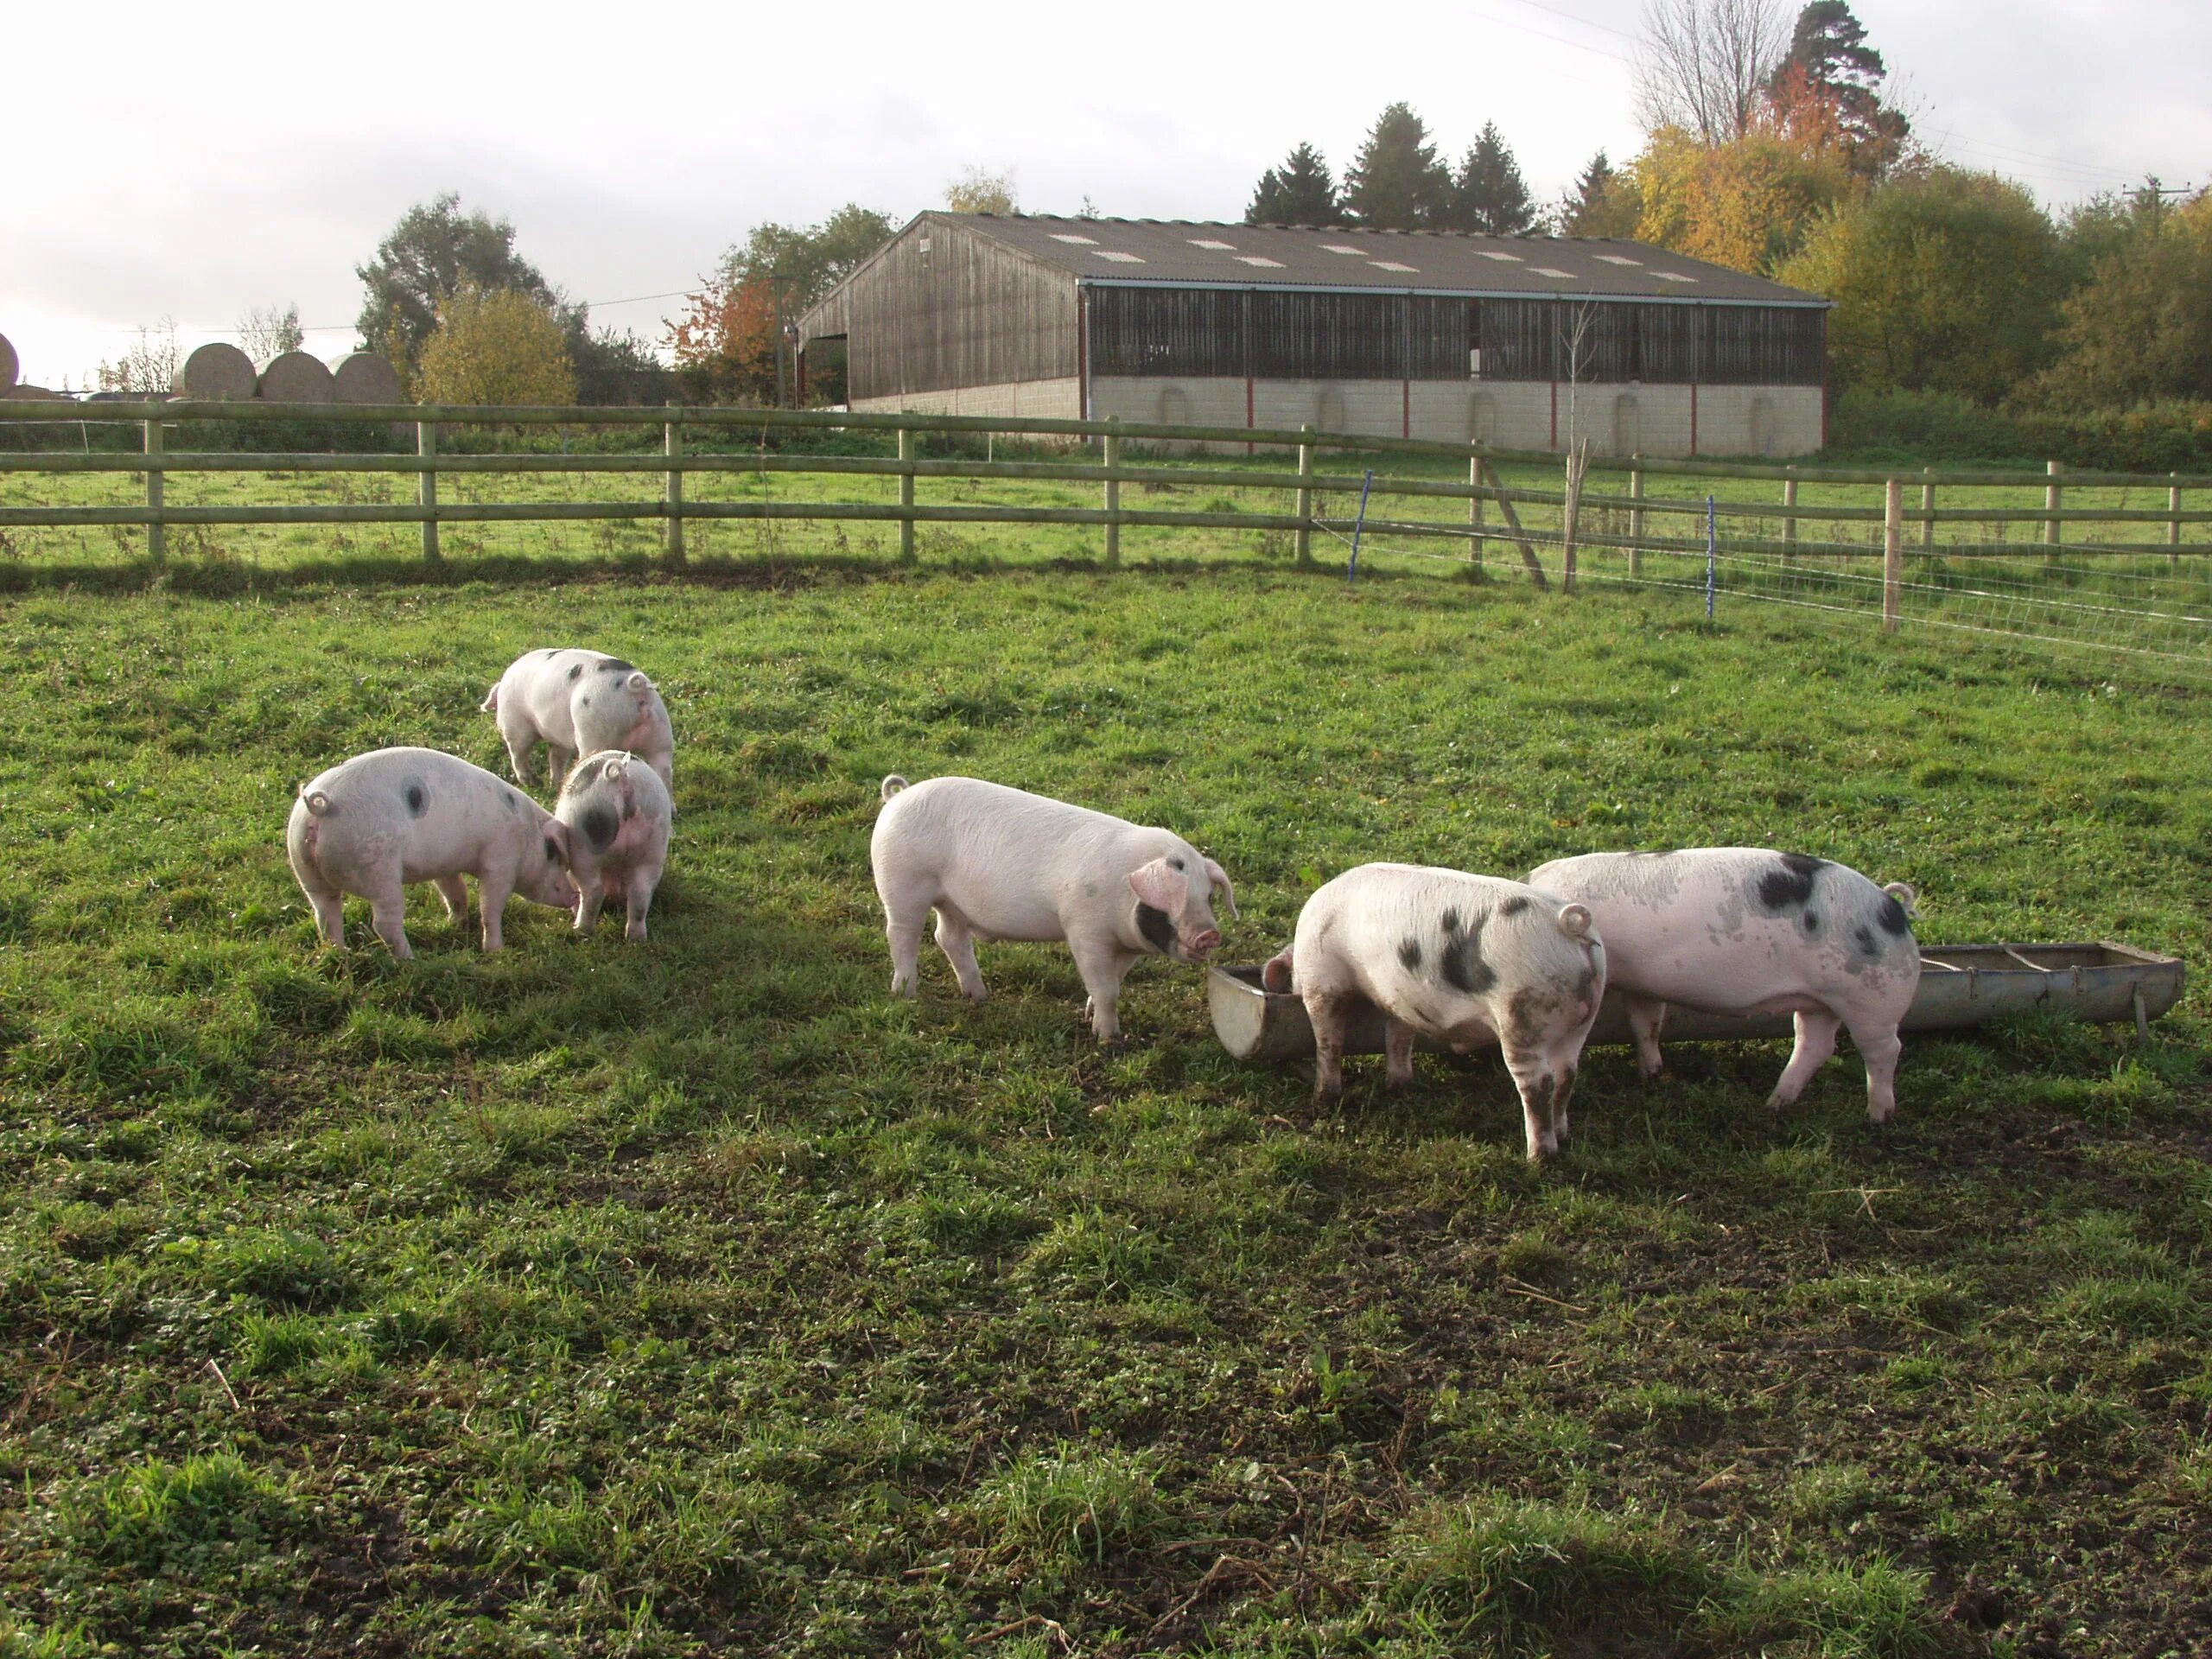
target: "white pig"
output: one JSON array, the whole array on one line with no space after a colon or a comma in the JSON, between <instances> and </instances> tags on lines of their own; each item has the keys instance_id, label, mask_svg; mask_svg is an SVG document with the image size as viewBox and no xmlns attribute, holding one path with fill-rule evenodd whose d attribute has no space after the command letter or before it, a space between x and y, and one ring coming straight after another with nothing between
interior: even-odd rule
<instances>
[{"instance_id":1,"label":"white pig","mask_svg":"<svg viewBox=\"0 0 2212 1659\"><path fill-rule=\"evenodd\" d=\"M1325 1101L1341 1093L1345 1025L1363 999L1385 1017L1386 1080L1395 1086L1411 1081L1414 1040L1422 1035L1462 1052L1497 1042L1522 1103L1527 1155L1533 1160L1554 1154L1569 1132L1568 1109L1580 1052L1598 1012L1606 979L1609 957L1587 909L1511 880L1438 868L1374 862L1343 873L1316 891L1300 911L1292 944L1266 965L1262 981L1270 991L1296 990L1306 1006L1317 1043L1316 1097Z\"/></svg>"},{"instance_id":2,"label":"white pig","mask_svg":"<svg viewBox=\"0 0 2212 1659\"><path fill-rule=\"evenodd\" d=\"M314 909L321 937L334 946L344 944L342 894L352 893L370 899L374 929L398 959L413 957L404 928L404 887L418 880L435 882L450 918L460 918L467 906L464 874L477 876L484 950L500 950L502 911L512 893L553 907L570 909L577 903L553 819L537 803L498 777L454 755L420 747L391 747L364 753L326 771L301 788L288 825L287 847L291 868Z\"/></svg>"},{"instance_id":3,"label":"white pig","mask_svg":"<svg viewBox=\"0 0 2212 1659\"><path fill-rule=\"evenodd\" d=\"M881 783L884 803L872 839L873 874L886 912L894 994L916 995L921 930L931 909L937 912L936 938L967 997L980 1002L987 995L973 950L976 940L1066 941L1089 995L1086 1012L1101 1042L1118 1042L1117 993L1128 969L1145 954L1201 963L1221 942L1211 901L1217 888L1235 917L1234 887L1222 867L1174 834L999 785L964 777L942 777L912 785L894 774Z\"/></svg>"},{"instance_id":4,"label":"white pig","mask_svg":"<svg viewBox=\"0 0 2212 1659\"><path fill-rule=\"evenodd\" d=\"M1903 882L1881 888L1854 869L1817 858L1759 849L1724 848L1583 855L1548 863L1530 873L1531 884L1589 906L1609 945L1612 983L1623 992L1642 1072L1649 1077L1661 1071L1660 1030L1669 1002L1717 1014L1794 1014L1795 1050L1767 1103L1775 1109L1795 1101L1834 1048L1839 1027L1847 1026L1866 1064L1870 1117L1885 1122L1893 1112L1899 1023L1915 999L1922 963L1910 920L1915 892Z\"/></svg>"},{"instance_id":5,"label":"white pig","mask_svg":"<svg viewBox=\"0 0 2212 1659\"><path fill-rule=\"evenodd\" d=\"M604 751L588 755L569 772L554 813L565 861L579 890L574 927L582 932L592 931L605 899L622 899L626 906L626 938L639 942L646 938L646 916L664 868L671 829L671 799L665 785L653 770L625 752Z\"/></svg>"},{"instance_id":6,"label":"white pig","mask_svg":"<svg viewBox=\"0 0 2212 1659\"><path fill-rule=\"evenodd\" d=\"M649 677L626 661L593 650L546 648L528 652L511 664L480 707L494 715L518 780L531 784L531 756L540 740L548 745L550 764L549 781L558 787L576 755L603 750L626 751L644 760L672 790L673 732L664 702Z\"/></svg>"}]
</instances>

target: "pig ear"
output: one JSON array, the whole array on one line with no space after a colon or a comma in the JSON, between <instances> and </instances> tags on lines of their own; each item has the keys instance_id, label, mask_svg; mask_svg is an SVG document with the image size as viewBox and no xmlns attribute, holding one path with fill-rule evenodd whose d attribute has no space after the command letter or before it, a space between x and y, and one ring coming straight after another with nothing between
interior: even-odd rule
<instances>
[{"instance_id":1,"label":"pig ear","mask_svg":"<svg viewBox=\"0 0 2212 1659\"><path fill-rule=\"evenodd\" d=\"M1182 874L1173 869L1164 855L1128 873L1128 882L1141 902L1173 916L1179 916L1188 906L1188 888Z\"/></svg>"},{"instance_id":2,"label":"pig ear","mask_svg":"<svg viewBox=\"0 0 2212 1659\"><path fill-rule=\"evenodd\" d=\"M558 861L565 864L568 861L568 841L566 825L557 819L549 819L543 827L543 839L549 861Z\"/></svg>"},{"instance_id":3,"label":"pig ear","mask_svg":"<svg viewBox=\"0 0 2212 1659\"><path fill-rule=\"evenodd\" d=\"M1211 888L1219 890L1223 893L1230 916L1234 919L1238 916L1232 882L1223 867L1211 858L1205 858L1204 862Z\"/></svg>"}]
</instances>

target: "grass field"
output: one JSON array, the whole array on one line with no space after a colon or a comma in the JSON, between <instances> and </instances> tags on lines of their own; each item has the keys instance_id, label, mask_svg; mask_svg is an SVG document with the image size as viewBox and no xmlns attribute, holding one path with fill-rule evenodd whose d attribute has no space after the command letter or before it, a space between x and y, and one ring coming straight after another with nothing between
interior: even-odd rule
<instances>
[{"instance_id":1,"label":"grass field","mask_svg":"<svg viewBox=\"0 0 2212 1659\"><path fill-rule=\"evenodd\" d=\"M1125 1052L1098 1050L1065 950L985 946L993 1001L969 1007L932 952L918 1005L893 1002L866 855L880 775L971 772L1175 826L1233 871L1243 910L1224 955L1265 957L1318 880L1373 857L1509 873L1591 847L1753 842L1823 854L1923 890L1923 940L2113 938L2202 961L2212 906L2212 744L2201 702L1954 640L1847 634L1749 607L1714 626L1669 596L1299 574L1251 556L1093 569L1039 546L1001 566L969 542L925 544L941 566L749 554L690 580L326 581L216 571L174 588L97 582L0 596L9 652L0 998L0 1652L1464 1655L2190 1656L2212 1649L2212 1401L2208 1005L2198 986L2152 1036L2039 1021L1905 1048L1896 1121L1872 1127L1848 1053L1779 1118L1762 1108L1785 1046L1682 1046L1651 1086L1618 1049L1588 1056L1567 1154L1532 1171L1502 1067L1428 1060L1401 1095L1362 1066L1339 1108L1309 1105L1310 1069L1240 1066L1212 1042L1195 972L1152 963L1130 976ZM320 951L281 843L298 781L362 748L423 742L495 762L482 691L523 648L561 642L617 649L657 673L677 726L677 839L646 946L516 903L505 953L487 958L417 889L408 966L370 942Z\"/></svg>"}]
</instances>

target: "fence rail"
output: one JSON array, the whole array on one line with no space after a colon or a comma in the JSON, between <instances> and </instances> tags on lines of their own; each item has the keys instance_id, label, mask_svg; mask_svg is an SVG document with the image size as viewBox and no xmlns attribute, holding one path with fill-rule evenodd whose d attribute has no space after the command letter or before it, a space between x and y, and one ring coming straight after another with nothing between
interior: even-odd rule
<instances>
[{"instance_id":1,"label":"fence rail","mask_svg":"<svg viewBox=\"0 0 2212 1659\"><path fill-rule=\"evenodd\" d=\"M683 562L687 523L806 521L896 524L902 556L914 556L918 524L1096 526L1108 564L1117 563L1128 528L1288 531L1301 563L1310 561L1314 534L1465 550L1417 555L1463 560L1479 575L1488 546L1514 548L1530 582L1549 586L1537 549L1559 549L1562 588L1592 578L1676 586L1682 573L1646 572L1643 561L1704 557L1708 588L1721 558L1762 562L1761 572L1829 569L1829 581L1878 584L1883 626L1897 627L1906 588L1964 592L1956 581L1909 581L1906 559L1997 569L2024 556L2109 561L2114 581L2150 582L2129 563L2154 551L2174 570L2212 545L2183 533L2212 523L2212 476L2079 472L1838 468L1760 462L1576 454L1560 489L1505 483L1501 466L1558 467L1561 455L1338 432L1015 417L681 406L598 408L311 405L177 402L0 402L0 433L77 429L78 448L0 453L0 490L27 477L134 474L144 480L142 502L0 502L0 528L143 528L149 559L162 562L171 527L415 524L425 561L440 560L442 524L659 521L663 556ZM414 500L192 504L172 502L164 485L175 474L249 473L414 476ZM413 433L411 452L188 452L169 448L167 434L183 422L239 427L279 422ZM442 499L437 480L499 474L658 477L658 494L635 499L504 501ZM613 454L484 454L449 448L446 436L504 427L661 429L657 451ZM794 475L896 481L897 500L705 499L684 480ZM919 499L918 483L1085 484L1100 505ZM1071 452L1043 459L922 458L921 439L988 435L1068 444ZM1171 490L1197 485L1281 493L1280 510L1129 505L1122 489ZM1125 444L1281 453L1281 464L1206 469L1123 457ZM895 456L771 452L764 440L836 431L896 437ZM1449 461L1464 477L1320 470L1321 455L1352 453L1387 467L1396 458ZM2212 626L2212 594L2161 594L2162 614ZM137 450L92 450L92 429L137 426ZM761 439L750 453L688 447L687 432ZM2026 492L2033 501L1960 505L1959 492ZM1580 569L1582 552L1625 553L1625 570ZM1878 486L1879 505L1808 497ZM1624 479L1625 490L1586 487L1592 469ZM2074 491L2120 492L2119 500L2069 505ZM1425 517L1423 505L1461 504L1464 518ZM1358 515L1330 511L1329 497L1362 499ZM1778 499L1751 499L1759 481L1780 484ZM2162 542L2133 540L2126 531L2160 529ZM1939 542L1938 527L1982 532ZM1791 602L1827 602L1805 588ZM1701 481L1713 491L1666 493Z\"/></svg>"}]
</instances>

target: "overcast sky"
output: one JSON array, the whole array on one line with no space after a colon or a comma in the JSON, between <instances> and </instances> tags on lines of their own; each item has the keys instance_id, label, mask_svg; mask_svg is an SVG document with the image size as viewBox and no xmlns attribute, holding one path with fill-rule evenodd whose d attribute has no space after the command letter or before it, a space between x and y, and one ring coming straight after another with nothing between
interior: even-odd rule
<instances>
[{"instance_id":1,"label":"overcast sky","mask_svg":"<svg viewBox=\"0 0 2212 1659\"><path fill-rule=\"evenodd\" d=\"M185 348L232 330L249 307L298 303L312 350L332 359L351 348L362 294L354 270L407 207L445 190L517 226L518 250L605 323L658 338L682 289L759 221L811 224L852 200L905 218L940 201L945 182L969 164L1013 172L1025 211L1154 218L1238 219L1259 173L1309 139L1340 173L1384 104L1409 101L1452 159L1494 119L1540 198L1554 198L1600 146L1619 162L1637 149L1630 63L1643 0L1497 0L1364 7L1190 3L740 6L630 10L621 6L17 6L8 28L10 165L0 168L0 330L17 346L26 382L83 385L97 361L128 350L137 326L173 318ZM2168 185L2203 185L2212 164L2212 6L2202 0L1860 0L1856 8L1928 142L1948 160L2015 176L2055 207L2158 173Z\"/></svg>"}]
</instances>

